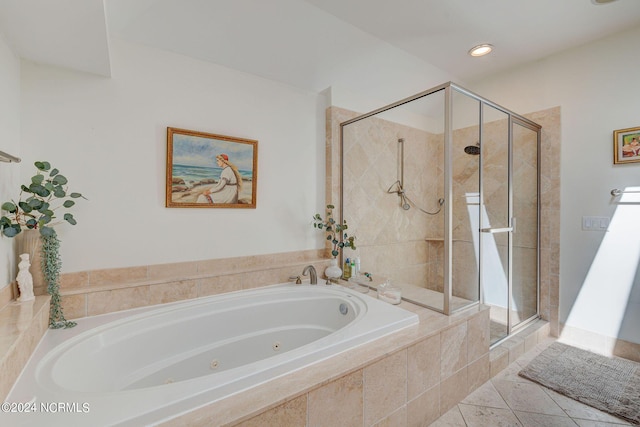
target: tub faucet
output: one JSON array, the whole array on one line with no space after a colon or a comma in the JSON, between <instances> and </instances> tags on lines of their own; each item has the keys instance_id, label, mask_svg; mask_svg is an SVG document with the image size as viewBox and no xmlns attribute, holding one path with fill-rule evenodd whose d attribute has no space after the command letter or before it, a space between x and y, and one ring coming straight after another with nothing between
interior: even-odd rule
<instances>
[{"instance_id":1,"label":"tub faucet","mask_svg":"<svg viewBox=\"0 0 640 427\"><path fill-rule=\"evenodd\" d=\"M315 285L317 284L317 273L315 267L312 265L307 265L303 270L302 275L305 276L307 275L307 272L309 272L310 278L310 284Z\"/></svg>"}]
</instances>

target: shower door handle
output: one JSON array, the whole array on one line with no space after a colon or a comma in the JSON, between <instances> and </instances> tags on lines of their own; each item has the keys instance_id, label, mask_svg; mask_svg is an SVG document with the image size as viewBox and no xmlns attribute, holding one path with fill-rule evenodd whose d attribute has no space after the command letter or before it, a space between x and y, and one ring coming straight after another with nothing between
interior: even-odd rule
<instances>
[{"instance_id":1,"label":"shower door handle","mask_svg":"<svg viewBox=\"0 0 640 427\"><path fill-rule=\"evenodd\" d=\"M484 228L480 229L481 232L493 234L497 233L508 232L513 231L513 227L506 227L504 228Z\"/></svg>"}]
</instances>

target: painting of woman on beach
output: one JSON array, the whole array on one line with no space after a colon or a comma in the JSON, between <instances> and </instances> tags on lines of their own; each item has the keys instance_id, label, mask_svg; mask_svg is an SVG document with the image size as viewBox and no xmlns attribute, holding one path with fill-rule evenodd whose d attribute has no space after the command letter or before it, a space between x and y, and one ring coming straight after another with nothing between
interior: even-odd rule
<instances>
[{"instance_id":1,"label":"painting of woman on beach","mask_svg":"<svg viewBox=\"0 0 640 427\"><path fill-rule=\"evenodd\" d=\"M166 207L231 208L256 208L257 168L257 141L233 137L172 128L168 127L167 132L167 168Z\"/></svg>"}]
</instances>

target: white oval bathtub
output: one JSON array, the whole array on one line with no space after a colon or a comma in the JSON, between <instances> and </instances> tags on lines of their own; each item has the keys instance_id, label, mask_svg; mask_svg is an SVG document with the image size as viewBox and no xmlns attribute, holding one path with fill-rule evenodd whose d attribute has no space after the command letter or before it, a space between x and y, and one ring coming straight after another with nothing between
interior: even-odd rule
<instances>
[{"instance_id":1,"label":"white oval bathtub","mask_svg":"<svg viewBox=\"0 0 640 427\"><path fill-rule=\"evenodd\" d=\"M77 328L47 332L5 402L31 402L31 414L0 413L0 424L5 425L3 419L23 425L66 425L70 422L83 425L144 425L157 423L285 374L418 322L415 314L340 286L280 285L82 319ZM61 402L67 406L44 414L41 406Z\"/></svg>"}]
</instances>

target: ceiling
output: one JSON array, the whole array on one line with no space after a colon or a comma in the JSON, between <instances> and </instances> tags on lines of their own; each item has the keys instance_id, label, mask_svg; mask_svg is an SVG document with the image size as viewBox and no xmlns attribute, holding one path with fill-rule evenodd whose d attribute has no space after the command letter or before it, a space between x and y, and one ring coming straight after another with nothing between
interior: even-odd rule
<instances>
[{"instance_id":1,"label":"ceiling","mask_svg":"<svg viewBox=\"0 0 640 427\"><path fill-rule=\"evenodd\" d=\"M598 6L591 0L222 0L0 0L0 30L15 52L25 59L107 76L111 75L109 39L115 37L193 57L309 90L321 91L359 65L373 69L413 62L441 70L461 82L473 81L493 73L530 62L640 25L640 0L619 0ZM483 58L472 58L466 53L473 45L489 42L495 46L494 52Z\"/></svg>"}]
</instances>

